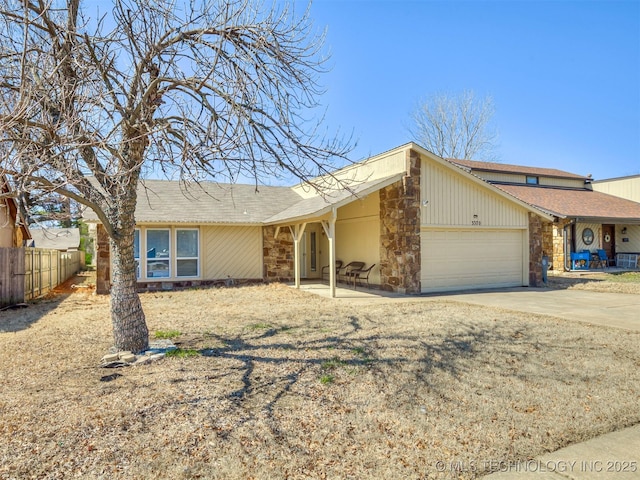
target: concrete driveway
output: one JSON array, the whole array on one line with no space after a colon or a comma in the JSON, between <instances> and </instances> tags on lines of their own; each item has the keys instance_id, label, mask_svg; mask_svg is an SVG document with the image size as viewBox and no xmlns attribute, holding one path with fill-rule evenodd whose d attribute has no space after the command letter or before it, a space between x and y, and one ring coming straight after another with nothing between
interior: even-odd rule
<instances>
[{"instance_id":1,"label":"concrete driveway","mask_svg":"<svg viewBox=\"0 0 640 480\"><path fill-rule=\"evenodd\" d=\"M336 290L336 300L358 304L368 304L382 302L431 301L437 299L481 305L529 313L548 315L573 321L583 322L635 331L640 331L640 295L615 293L603 293L584 290L577 290L521 287L515 288L422 295L418 296L406 296L373 290L342 288ZM329 287L323 284L311 283L300 286L303 290L323 296L329 297Z\"/></svg>"},{"instance_id":2,"label":"concrete driveway","mask_svg":"<svg viewBox=\"0 0 640 480\"><path fill-rule=\"evenodd\" d=\"M582 290L560 290L540 288L514 288L488 291L469 292L437 296L437 298L447 298L449 300L538 314L548 315L573 321L577 321L635 331L640 331L640 295L615 293L605 293ZM432 295L424 298L436 298Z\"/></svg>"}]
</instances>

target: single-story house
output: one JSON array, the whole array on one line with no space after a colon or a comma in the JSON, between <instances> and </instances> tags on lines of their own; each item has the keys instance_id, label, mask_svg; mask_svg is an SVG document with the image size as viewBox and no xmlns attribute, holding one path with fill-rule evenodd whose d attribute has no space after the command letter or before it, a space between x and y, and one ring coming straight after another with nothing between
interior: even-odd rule
<instances>
[{"instance_id":1,"label":"single-story house","mask_svg":"<svg viewBox=\"0 0 640 480\"><path fill-rule=\"evenodd\" d=\"M12 195L9 183L4 175L0 175L0 247L22 247L31 237L29 229L24 221L21 217L16 200Z\"/></svg>"},{"instance_id":2,"label":"single-story house","mask_svg":"<svg viewBox=\"0 0 640 480\"><path fill-rule=\"evenodd\" d=\"M65 252L76 251L80 248L80 232L79 228L33 228L31 232L34 247Z\"/></svg>"},{"instance_id":3,"label":"single-story house","mask_svg":"<svg viewBox=\"0 0 640 480\"><path fill-rule=\"evenodd\" d=\"M639 195L640 176L634 179L627 179L618 186L618 192L632 192L632 182L636 182L635 197L604 193L589 176L582 176L560 170L464 160L451 161L494 186L538 209L553 215L555 221L543 225L542 240L544 253L550 257L550 266L555 270L572 269L571 253L587 251L592 255L603 249L608 259L623 267L637 268L640 257L640 203L632 200Z\"/></svg>"},{"instance_id":4,"label":"single-story house","mask_svg":"<svg viewBox=\"0 0 640 480\"><path fill-rule=\"evenodd\" d=\"M385 290L412 294L462 289L538 285L542 282L542 230L550 228L556 218L553 214L492 184L469 170L433 154L416 144L410 143L336 171L332 175L317 179L320 192L304 184L288 187L207 184L185 190L183 183L148 179L140 184L136 218L135 256L138 262L138 279L141 288L170 288L174 285L194 285L224 280L296 281L322 278L322 267L340 260L346 263L357 260L374 266L369 282ZM108 238L99 224L97 230L98 291L105 293L109 290L110 268ZM86 211L85 221L99 223L95 214ZM329 268L329 284L335 293L335 276Z\"/></svg>"}]
</instances>

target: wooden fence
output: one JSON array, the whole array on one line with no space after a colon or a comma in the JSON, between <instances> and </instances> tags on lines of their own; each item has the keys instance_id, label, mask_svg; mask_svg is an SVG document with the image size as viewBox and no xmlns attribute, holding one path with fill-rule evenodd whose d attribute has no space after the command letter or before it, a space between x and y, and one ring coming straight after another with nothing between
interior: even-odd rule
<instances>
[{"instance_id":1,"label":"wooden fence","mask_svg":"<svg viewBox=\"0 0 640 480\"><path fill-rule=\"evenodd\" d=\"M34 248L0 248L0 307L24 302L44 295L54 288L68 279L81 269L84 251L64 252Z\"/></svg>"}]
</instances>

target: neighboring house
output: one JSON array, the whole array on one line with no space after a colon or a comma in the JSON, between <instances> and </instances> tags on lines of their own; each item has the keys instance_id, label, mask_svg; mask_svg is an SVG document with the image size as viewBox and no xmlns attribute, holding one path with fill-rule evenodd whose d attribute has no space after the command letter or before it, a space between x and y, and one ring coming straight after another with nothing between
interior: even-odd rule
<instances>
[{"instance_id":1,"label":"neighboring house","mask_svg":"<svg viewBox=\"0 0 640 480\"><path fill-rule=\"evenodd\" d=\"M599 248L605 251L608 258L618 260L621 265L635 268L640 254L640 203L636 199L639 193L640 176L623 180L618 191L630 193L627 199L602 192L607 183L593 182L591 178L565 172L560 170L464 160L450 160L468 172L485 180L500 189L536 208L553 215L555 222L543 226L542 242L545 254L552 258L552 267L557 270L571 268L571 252L588 251L595 254ZM631 194L633 181L635 195ZM614 190L611 186L610 193Z\"/></svg>"},{"instance_id":2,"label":"neighboring house","mask_svg":"<svg viewBox=\"0 0 640 480\"><path fill-rule=\"evenodd\" d=\"M22 247L31 237L29 230L19 213L17 203L11 195L11 191L8 182L4 176L0 175L0 247Z\"/></svg>"},{"instance_id":3,"label":"neighboring house","mask_svg":"<svg viewBox=\"0 0 640 480\"><path fill-rule=\"evenodd\" d=\"M195 285L229 279L271 281L321 278L323 266L333 264L337 258L345 263L357 260L376 265L369 280L385 290L403 293L415 293L477 288L540 285L542 277L542 230L550 228L555 216L487 182L475 174L436 156L416 144L409 143L316 180L323 186L321 193L306 185L286 187L205 184L185 191L185 186L177 182L146 180L140 187L136 212L137 226L135 244L139 284L143 288L170 288L174 285ZM98 292L106 293L109 289L110 267L108 239L104 229L98 224L97 248ZM87 222L99 223L93 212L85 212ZM330 279L331 289L335 287L335 279Z\"/></svg>"},{"instance_id":4,"label":"neighboring house","mask_svg":"<svg viewBox=\"0 0 640 480\"><path fill-rule=\"evenodd\" d=\"M80 230L77 228L41 228L37 229L33 228L31 232L34 247L39 248L54 250L65 252L78 251L80 244Z\"/></svg>"},{"instance_id":5,"label":"neighboring house","mask_svg":"<svg viewBox=\"0 0 640 480\"><path fill-rule=\"evenodd\" d=\"M600 180L592 182L593 189L600 192L628 199L636 202L640 202L640 174L636 175L621 177Z\"/></svg>"}]
</instances>

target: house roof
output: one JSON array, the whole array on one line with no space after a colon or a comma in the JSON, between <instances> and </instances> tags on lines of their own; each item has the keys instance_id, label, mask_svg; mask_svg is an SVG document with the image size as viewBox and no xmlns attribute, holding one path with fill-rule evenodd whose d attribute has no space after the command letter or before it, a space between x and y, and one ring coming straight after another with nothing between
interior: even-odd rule
<instances>
[{"instance_id":1,"label":"house roof","mask_svg":"<svg viewBox=\"0 0 640 480\"><path fill-rule=\"evenodd\" d=\"M78 249L80 245L80 232L78 228L44 228L42 229L32 229L31 232L35 247L40 248L65 251L71 249Z\"/></svg>"},{"instance_id":2,"label":"house roof","mask_svg":"<svg viewBox=\"0 0 640 480\"><path fill-rule=\"evenodd\" d=\"M640 223L640 204L632 201L595 191L584 189L570 189L520 185L501 185L494 186L529 204L560 217L565 217L600 220L617 220L632 223Z\"/></svg>"},{"instance_id":3,"label":"house roof","mask_svg":"<svg viewBox=\"0 0 640 480\"><path fill-rule=\"evenodd\" d=\"M138 198L135 215L137 223L153 223L242 224L261 224L268 218L301 200L301 197L288 187L259 186L242 184L222 184L211 182L202 182L198 185L187 186L181 182L162 180L144 180L138 187ZM93 211L88 209L83 216L89 221L96 221L97 217Z\"/></svg>"},{"instance_id":4,"label":"house roof","mask_svg":"<svg viewBox=\"0 0 640 480\"><path fill-rule=\"evenodd\" d=\"M323 193L307 191L299 186L289 187L275 187L235 184L202 183L187 187L184 183L164 180L143 180L138 188L138 198L135 216L137 224L166 224L171 223L200 224L253 225L278 224L322 217L333 209L343 206L400 180L407 174L406 152L411 149L430 157L444 166L452 169L528 210L551 220L553 215L496 187L470 172L466 168L435 156L415 143L408 143L356 164L348 166L320 179ZM90 222L98 221L97 215L87 208L83 217ZM352 171L358 164L364 168L362 172ZM378 161L382 162L379 172L373 165Z\"/></svg>"},{"instance_id":5,"label":"house roof","mask_svg":"<svg viewBox=\"0 0 640 480\"><path fill-rule=\"evenodd\" d=\"M446 159L450 162L466 168L479 171L518 174L531 175L547 177L585 180L589 178L584 176L556 169L532 167L500 163L453 159Z\"/></svg>"}]
</instances>

